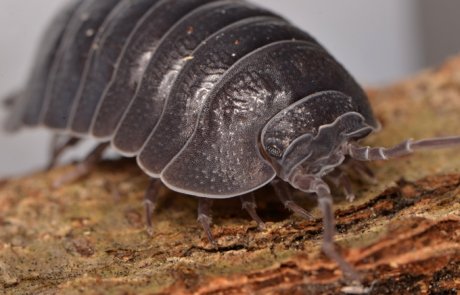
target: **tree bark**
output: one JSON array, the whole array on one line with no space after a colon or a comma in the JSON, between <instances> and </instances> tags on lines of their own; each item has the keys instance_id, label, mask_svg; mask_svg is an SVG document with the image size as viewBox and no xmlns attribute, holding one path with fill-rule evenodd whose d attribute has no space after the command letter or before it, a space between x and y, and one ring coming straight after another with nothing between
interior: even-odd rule
<instances>
[{"instance_id":1,"label":"tree bark","mask_svg":"<svg viewBox=\"0 0 460 295\"><path fill-rule=\"evenodd\" d=\"M53 180L72 169L70 165L16 179L0 181L0 290L9 294L98 293L159 294L318 294L363 293L366 289L347 285L337 265L320 253L322 225L320 215L313 201L300 194L296 198L316 216L314 221L307 221L290 215L273 196L271 188L264 188L256 193L259 213L268 227L261 232L241 208L238 200L215 201L213 234L219 245L218 251L210 245L196 220L196 199L163 189L154 218L154 237L146 235L142 199L149 180L131 160L104 161L86 178L58 189L52 189ZM344 257L364 275L363 286L372 287L372 294L457 294L460 288L460 154L457 149L425 152L396 160L371 164L379 183L370 184L357 178L353 185L358 198L352 203L347 202L340 192L336 192L335 204L338 232L336 240ZM365 141L372 146L390 146L406 139L460 134L460 56L442 66L387 88L368 90L377 117L382 124L382 131Z\"/></svg>"}]
</instances>

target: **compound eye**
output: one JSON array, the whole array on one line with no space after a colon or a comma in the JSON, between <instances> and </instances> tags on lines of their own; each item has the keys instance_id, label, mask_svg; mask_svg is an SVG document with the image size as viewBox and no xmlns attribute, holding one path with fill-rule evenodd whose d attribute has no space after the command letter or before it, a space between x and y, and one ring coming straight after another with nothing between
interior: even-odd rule
<instances>
[{"instance_id":1,"label":"compound eye","mask_svg":"<svg viewBox=\"0 0 460 295\"><path fill-rule=\"evenodd\" d=\"M280 149L276 146L272 144L266 147L266 150L270 155L271 156L278 159L282 158L282 153L281 149Z\"/></svg>"}]
</instances>

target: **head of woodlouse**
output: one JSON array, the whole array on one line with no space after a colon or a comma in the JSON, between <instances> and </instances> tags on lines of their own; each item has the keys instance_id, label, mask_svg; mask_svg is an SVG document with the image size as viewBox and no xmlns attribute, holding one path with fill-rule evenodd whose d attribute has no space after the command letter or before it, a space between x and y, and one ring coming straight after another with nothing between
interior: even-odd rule
<instances>
[{"instance_id":1,"label":"head of woodlouse","mask_svg":"<svg viewBox=\"0 0 460 295\"><path fill-rule=\"evenodd\" d=\"M347 155L347 146L351 143L365 137L372 132L375 128L369 125L361 114L356 111L351 98L342 93L329 91L311 95L291 105L274 116L265 126L261 134L261 141L265 154L279 177L288 182L295 188L306 191L310 191L313 180L322 178L344 162Z\"/></svg>"}]
</instances>

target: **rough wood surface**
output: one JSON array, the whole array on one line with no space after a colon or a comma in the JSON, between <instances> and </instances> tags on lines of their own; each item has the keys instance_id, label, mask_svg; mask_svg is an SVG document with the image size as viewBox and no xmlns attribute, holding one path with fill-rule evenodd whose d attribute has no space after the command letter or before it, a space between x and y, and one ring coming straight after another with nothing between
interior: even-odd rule
<instances>
[{"instance_id":1,"label":"rough wood surface","mask_svg":"<svg viewBox=\"0 0 460 295\"><path fill-rule=\"evenodd\" d=\"M301 195L297 197L318 217L313 221L306 221L292 216L275 200L271 188L262 189L257 193L260 216L267 221L267 230L260 232L242 210L237 200L220 201L215 204L213 232L221 248L214 250L208 243L195 217L196 200L164 189L155 216L155 237L151 238L145 233L142 197L148 180L131 160L102 162L85 180L53 190L51 186L52 181L73 167L67 166L17 179L0 181L0 291L10 294L72 294L81 293L150 294L154 293L173 294L334 294L353 291L353 287L345 284L336 265L318 252L321 241L321 219L313 201ZM460 290L460 154L458 149L423 153L388 162L379 162L372 165L379 184L370 184L360 181L354 183L358 199L350 204L337 192L336 207L339 234L336 239L344 255L365 277L365 285L374 285L371 294L457 294ZM392 145L408 137L417 138L460 134L460 57L451 60L441 67L385 89L368 91L377 115L383 126L383 130L366 141L372 145Z\"/></svg>"}]
</instances>

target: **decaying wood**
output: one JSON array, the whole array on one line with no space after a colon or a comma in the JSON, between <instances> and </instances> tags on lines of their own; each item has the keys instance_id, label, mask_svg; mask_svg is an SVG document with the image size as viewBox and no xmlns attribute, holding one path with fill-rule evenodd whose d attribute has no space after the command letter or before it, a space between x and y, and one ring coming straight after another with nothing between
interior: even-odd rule
<instances>
[{"instance_id":1,"label":"decaying wood","mask_svg":"<svg viewBox=\"0 0 460 295\"><path fill-rule=\"evenodd\" d=\"M219 201L215 203L213 232L220 246L219 250L212 249L196 221L196 200L164 189L155 216L155 235L152 239L145 232L142 199L148 180L131 160L103 162L86 179L59 189L52 189L53 180L72 168L67 166L21 178L0 181L0 290L10 294L65 293L119 293L236 294L249 293L272 294L325 294L363 292L364 288L349 286L341 280L342 275L336 265L319 252L321 240L321 219L313 201L302 195L296 196L314 213L315 221L307 221L291 216L276 200L270 187L257 192L260 216L267 221L267 228L261 232L241 209L238 200ZM337 242L346 258L363 274L365 287L372 286L371 294L456 294L460 289L460 152L453 150L425 152L390 162L379 162L372 165L379 182L375 185L358 180L354 184L358 197L354 203L348 203L340 193L336 193L336 216L338 220ZM384 129L367 140L370 145L392 145L408 137L417 138L460 134L460 56L438 68L383 90L369 90L372 103Z\"/></svg>"}]
</instances>

